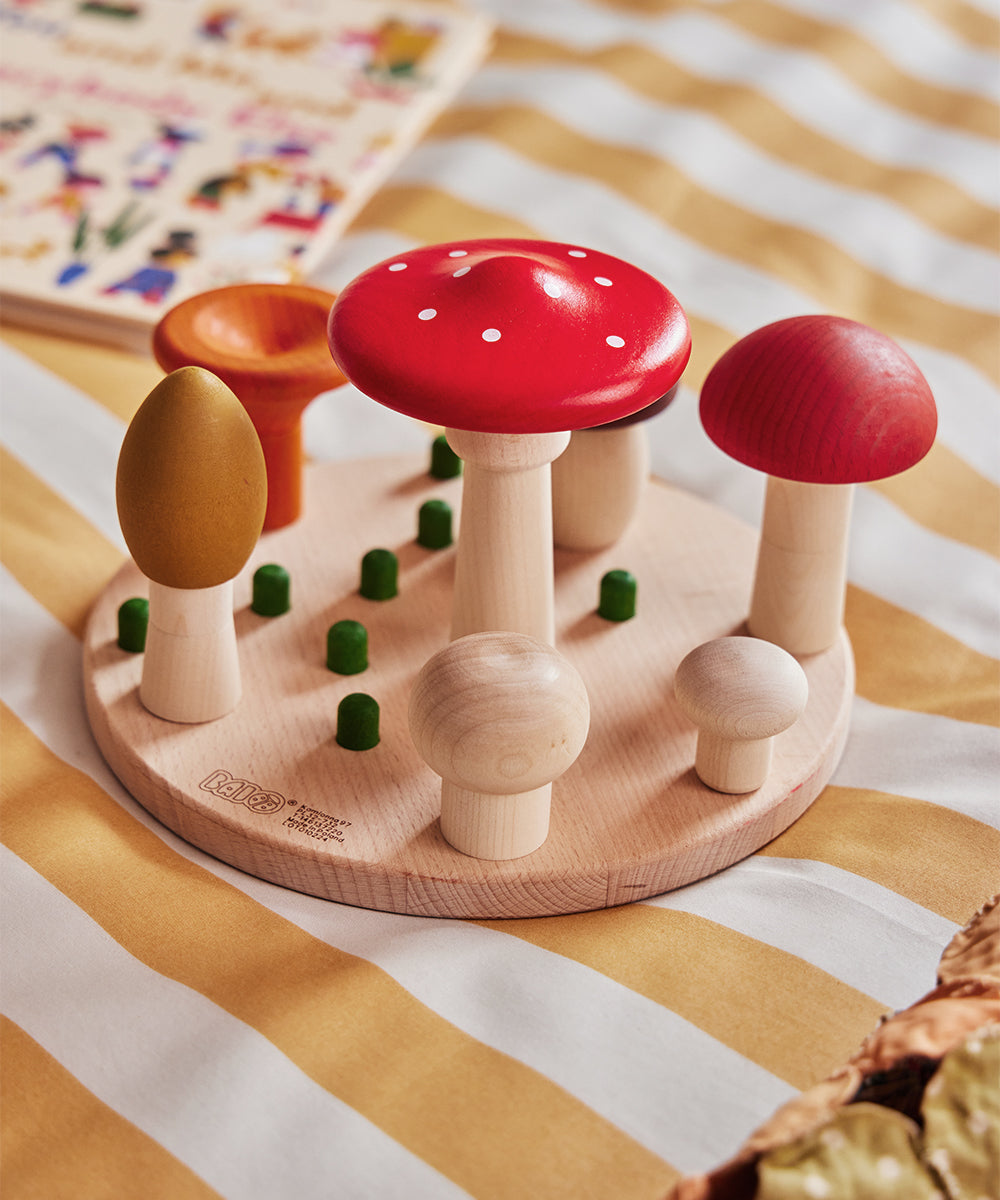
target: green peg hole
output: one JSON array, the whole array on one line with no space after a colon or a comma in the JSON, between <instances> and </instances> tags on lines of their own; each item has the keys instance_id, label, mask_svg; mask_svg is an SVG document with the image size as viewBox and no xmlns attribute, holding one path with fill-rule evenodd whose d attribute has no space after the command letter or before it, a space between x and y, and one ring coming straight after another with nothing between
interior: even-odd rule
<instances>
[{"instance_id":1,"label":"green peg hole","mask_svg":"<svg viewBox=\"0 0 1000 1200\"><path fill-rule=\"evenodd\" d=\"M360 594L367 599L384 600L395 597L398 592L398 560L396 555L388 549L378 548L370 551L363 556L361 568Z\"/></svg>"},{"instance_id":2,"label":"green peg hole","mask_svg":"<svg viewBox=\"0 0 1000 1200\"><path fill-rule=\"evenodd\" d=\"M351 675L363 672L368 666L368 635L365 626L354 620L345 619L335 623L328 629L326 663L328 669L342 675Z\"/></svg>"},{"instance_id":3,"label":"green peg hole","mask_svg":"<svg viewBox=\"0 0 1000 1200\"><path fill-rule=\"evenodd\" d=\"M453 540L452 531L452 508L446 501L439 499L431 499L422 504L419 511L417 540L420 545L429 549L440 549L450 546Z\"/></svg>"},{"instance_id":4,"label":"green peg hole","mask_svg":"<svg viewBox=\"0 0 1000 1200\"><path fill-rule=\"evenodd\" d=\"M450 446L445 435L441 434L432 441L429 474L436 479L450 479L461 475L463 467L461 459L455 453Z\"/></svg>"},{"instance_id":5,"label":"green peg hole","mask_svg":"<svg viewBox=\"0 0 1000 1200\"><path fill-rule=\"evenodd\" d=\"M378 702L372 697L364 693L352 693L341 700L338 706L336 741L341 747L355 751L362 751L374 748L380 742L379 723L380 712Z\"/></svg>"},{"instance_id":6,"label":"green peg hole","mask_svg":"<svg viewBox=\"0 0 1000 1200\"><path fill-rule=\"evenodd\" d=\"M276 564L266 564L257 569L253 577L253 584L251 608L256 613L263 616L272 617L282 615L290 610L290 576L286 569Z\"/></svg>"},{"instance_id":7,"label":"green peg hole","mask_svg":"<svg viewBox=\"0 0 1000 1200\"><path fill-rule=\"evenodd\" d=\"M144 651L148 625L149 603L146 598L132 598L122 603L118 610L118 635L117 644L122 650L133 653L140 653Z\"/></svg>"},{"instance_id":8,"label":"green peg hole","mask_svg":"<svg viewBox=\"0 0 1000 1200\"><path fill-rule=\"evenodd\" d=\"M625 621L635 616L636 610L637 583L635 577L627 570L615 569L606 573L601 579L598 615L606 620L615 621Z\"/></svg>"}]
</instances>

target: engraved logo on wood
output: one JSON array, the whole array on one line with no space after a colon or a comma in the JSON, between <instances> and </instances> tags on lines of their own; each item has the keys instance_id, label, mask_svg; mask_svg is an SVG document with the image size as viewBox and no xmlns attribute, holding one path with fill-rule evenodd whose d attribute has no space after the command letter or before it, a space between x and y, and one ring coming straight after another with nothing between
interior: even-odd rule
<instances>
[{"instance_id":1,"label":"engraved logo on wood","mask_svg":"<svg viewBox=\"0 0 1000 1200\"><path fill-rule=\"evenodd\" d=\"M285 797L276 791L264 789L252 781L235 777L227 771L218 768L199 784L200 788L238 804L244 804L253 812L264 815L268 815L278 812L287 802Z\"/></svg>"}]
</instances>

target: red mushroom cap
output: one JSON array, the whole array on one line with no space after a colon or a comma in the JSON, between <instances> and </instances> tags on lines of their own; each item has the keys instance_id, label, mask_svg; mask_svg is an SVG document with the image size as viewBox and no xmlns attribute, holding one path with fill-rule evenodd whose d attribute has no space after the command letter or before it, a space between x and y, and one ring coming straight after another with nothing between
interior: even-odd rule
<instances>
[{"instance_id":1,"label":"red mushroom cap","mask_svg":"<svg viewBox=\"0 0 1000 1200\"><path fill-rule=\"evenodd\" d=\"M707 435L726 453L744 464L778 477L808 483L858 483L896 475L919 461L933 445L937 424L936 406L928 384L913 360L890 338L860 323L832 316L812 315L779 320L748 335L731 347L710 370L701 391L700 416Z\"/></svg>"},{"instance_id":2,"label":"red mushroom cap","mask_svg":"<svg viewBox=\"0 0 1000 1200\"><path fill-rule=\"evenodd\" d=\"M601 424L632 413L664 394L679 378L691 351L686 315L673 295L649 274L610 255L565 244L523 239L483 239L425 247L387 260L365 271L342 291L329 316L328 339L335 362L358 389L388 407L432 423L473 431L520 433L565 431Z\"/></svg>"}]
</instances>

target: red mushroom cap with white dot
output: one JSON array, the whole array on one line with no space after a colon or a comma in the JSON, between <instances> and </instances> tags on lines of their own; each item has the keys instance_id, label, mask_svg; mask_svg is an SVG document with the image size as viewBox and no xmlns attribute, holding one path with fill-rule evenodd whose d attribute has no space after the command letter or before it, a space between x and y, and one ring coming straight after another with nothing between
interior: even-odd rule
<instances>
[{"instance_id":1,"label":"red mushroom cap with white dot","mask_svg":"<svg viewBox=\"0 0 1000 1200\"><path fill-rule=\"evenodd\" d=\"M929 450L936 435L937 411L929 385L909 355L890 338L858 322L832 316L807 315L774 322L746 336L729 349L712 367L701 390L700 413L705 432L721 449L740 462L774 476L806 483L859 483L890 477L916 464Z\"/></svg>"},{"instance_id":2,"label":"red mushroom cap with white dot","mask_svg":"<svg viewBox=\"0 0 1000 1200\"><path fill-rule=\"evenodd\" d=\"M333 359L357 389L388 407L435 424L480 432L527 433L564 431L606 423L644 408L674 386L690 356L690 334L685 314L674 296L648 273L608 254L565 244L523 239L483 239L425 247L387 260L365 271L341 292L328 320L328 338Z\"/></svg>"}]
</instances>

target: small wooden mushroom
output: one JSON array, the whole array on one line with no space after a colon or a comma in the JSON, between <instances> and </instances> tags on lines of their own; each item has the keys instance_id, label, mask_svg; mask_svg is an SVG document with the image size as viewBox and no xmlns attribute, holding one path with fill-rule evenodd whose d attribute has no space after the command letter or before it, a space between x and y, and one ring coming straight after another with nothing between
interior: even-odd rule
<instances>
[{"instance_id":1,"label":"small wooden mushroom","mask_svg":"<svg viewBox=\"0 0 1000 1200\"><path fill-rule=\"evenodd\" d=\"M463 505L457 553L452 636L497 629L519 632L550 642L554 637L551 463L567 445L570 431L616 420L648 405L676 383L691 350L685 313L670 292L645 272L609 255L564 244L518 239L484 239L422 248L380 263L344 288L331 312L328 331L331 353L345 374L361 391L389 407L445 428L450 445L464 461Z\"/></svg>"},{"instance_id":2,"label":"small wooden mushroom","mask_svg":"<svg viewBox=\"0 0 1000 1200\"><path fill-rule=\"evenodd\" d=\"M912 359L891 339L859 323L837 317L817 315L790 318L764 327L740 340L721 357L707 376L701 393L700 416L708 436L730 456L769 475L748 625L751 634L773 641L796 656L828 650L837 637L843 618L850 514L855 484L889 477L914 465L929 451L935 436L938 416L929 386Z\"/></svg>"},{"instance_id":3,"label":"small wooden mushroom","mask_svg":"<svg viewBox=\"0 0 1000 1200\"><path fill-rule=\"evenodd\" d=\"M137 565L149 581L149 619L140 689L140 701L156 716L179 722L204 722L226 715L240 699L240 676L233 616L233 581L248 559L260 535L266 503L266 470L259 440L246 410L223 382L201 367L191 366L172 372L154 388L135 414L125 435L118 462L116 489L118 513L123 535Z\"/></svg>"},{"instance_id":4,"label":"small wooden mushroom","mask_svg":"<svg viewBox=\"0 0 1000 1200\"><path fill-rule=\"evenodd\" d=\"M451 643L427 662L417 677L411 696L409 716L411 734L418 751L441 778L441 829L446 840L461 852L481 859L500 860L519 858L539 848L548 834L552 784L578 757L589 729L589 700L579 673L550 645L525 635L491 632L466 636Z\"/></svg>"},{"instance_id":5,"label":"small wooden mushroom","mask_svg":"<svg viewBox=\"0 0 1000 1200\"><path fill-rule=\"evenodd\" d=\"M808 681L797 660L772 642L746 637L723 637L703 644L691 651L680 663L675 676L675 694L682 711L698 728L695 770L702 783L719 792L736 794L754 791L764 783L770 769L774 737L791 726L804 711L808 697Z\"/></svg>"},{"instance_id":6,"label":"small wooden mushroom","mask_svg":"<svg viewBox=\"0 0 1000 1200\"><path fill-rule=\"evenodd\" d=\"M325 341L326 319L336 296L323 290L301 284L251 283L218 288L190 297L166 313L153 332L153 352L160 366L168 372L184 365L198 365L210 370L232 389L249 412L261 442L267 467L268 498L264 529L276 529L292 523L300 514L302 503L302 412L316 396L346 382L330 358Z\"/></svg>"},{"instance_id":7,"label":"small wooden mushroom","mask_svg":"<svg viewBox=\"0 0 1000 1200\"><path fill-rule=\"evenodd\" d=\"M553 527L555 545L562 549L588 551L606 548L619 540L629 527L649 480L650 472L650 446L645 422L665 409L676 396L676 383L666 394L639 412L602 426L574 431L567 449L552 465Z\"/></svg>"}]
</instances>

